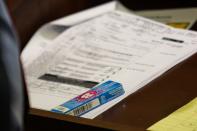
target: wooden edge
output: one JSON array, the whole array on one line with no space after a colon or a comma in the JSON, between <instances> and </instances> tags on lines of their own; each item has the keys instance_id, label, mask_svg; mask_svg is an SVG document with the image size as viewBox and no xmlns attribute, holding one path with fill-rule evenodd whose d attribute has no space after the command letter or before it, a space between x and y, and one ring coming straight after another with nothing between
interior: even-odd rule
<instances>
[{"instance_id":1,"label":"wooden edge","mask_svg":"<svg viewBox=\"0 0 197 131\"><path fill-rule=\"evenodd\" d=\"M79 124L95 127L97 127L106 129L115 130L119 130L132 131L132 130L136 131L140 131L144 130L142 128L130 126L116 123L114 123L107 121L103 121L92 119L83 118L79 117L76 117L68 115L64 115L43 110L32 108L31 108L29 112L29 115L39 116L40 117L49 118L62 121L74 123Z\"/></svg>"}]
</instances>

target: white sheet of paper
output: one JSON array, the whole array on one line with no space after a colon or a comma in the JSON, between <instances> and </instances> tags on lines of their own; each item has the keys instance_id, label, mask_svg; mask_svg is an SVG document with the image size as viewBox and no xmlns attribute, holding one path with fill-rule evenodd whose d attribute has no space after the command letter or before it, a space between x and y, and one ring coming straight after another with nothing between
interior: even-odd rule
<instances>
[{"instance_id":1,"label":"white sheet of paper","mask_svg":"<svg viewBox=\"0 0 197 131\"><path fill-rule=\"evenodd\" d=\"M65 17L63 17L58 19L49 23L48 23L40 28L34 35L30 40L26 46L23 50L21 55L23 63L26 66L34 60L45 50L47 46L51 46L49 45L54 43L50 42L59 35L60 35L65 28L65 30L73 26L89 19L93 19L95 17L103 14L107 12L115 10L119 10L131 13L133 11L130 11L121 4L120 2L116 1L112 1L107 3L79 12Z\"/></svg>"},{"instance_id":2,"label":"white sheet of paper","mask_svg":"<svg viewBox=\"0 0 197 131\"><path fill-rule=\"evenodd\" d=\"M104 105L97 108L82 116L91 119L108 109L129 95L157 77L175 65L193 54L197 52L197 35L195 32L179 30L144 18L117 11L113 11L104 14L96 18L70 28L59 36L43 51L38 56L32 63L27 64L26 69L27 82L30 94L30 103L32 107L46 110L50 110L68 100L90 89L82 84L76 84L82 82L87 82L100 83L109 79L122 83L126 93L122 96ZM66 80L62 84L62 78ZM68 83L69 79L70 80L75 82ZM61 77L61 80L56 80Z\"/></svg>"},{"instance_id":3,"label":"white sheet of paper","mask_svg":"<svg viewBox=\"0 0 197 131\"><path fill-rule=\"evenodd\" d=\"M82 11L78 13L72 14L70 15L51 22L41 27L35 34L28 43L21 55L23 62L24 65L26 66L34 60L45 50L47 46L51 46L49 45L54 43L50 42L59 35L60 35L65 28L65 30L77 24L105 13L111 11L118 9L120 9L116 7L122 7L120 3L116 1L112 1L112 2L105 3L105 4Z\"/></svg>"},{"instance_id":4,"label":"white sheet of paper","mask_svg":"<svg viewBox=\"0 0 197 131\"><path fill-rule=\"evenodd\" d=\"M39 29L28 43L22 53L22 59L25 66L35 59L44 51L46 47L50 45L52 40L62 33L62 31L58 31L65 28L65 29L77 24L105 13L111 11L115 10L130 13L134 13L141 16L145 17L164 23L184 22L188 22L189 24L188 28L189 28L193 25L195 21L197 16L193 15L196 14L197 10L196 8L176 9L162 10L156 10L134 11L130 10L123 6L120 2L116 1L112 1L99 6L88 9L59 19L51 22L43 26Z\"/></svg>"}]
</instances>

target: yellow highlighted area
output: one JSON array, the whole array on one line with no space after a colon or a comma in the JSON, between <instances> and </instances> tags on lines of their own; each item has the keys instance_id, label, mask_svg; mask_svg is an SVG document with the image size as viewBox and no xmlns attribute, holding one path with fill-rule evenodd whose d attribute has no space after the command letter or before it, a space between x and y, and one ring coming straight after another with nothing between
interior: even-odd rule
<instances>
[{"instance_id":1,"label":"yellow highlighted area","mask_svg":"<svg viewBox=\"0 0 197 131\"><path fill-rule=\"evenodd\" d=\"M189 23L187 22L176 22L172 23L165 23L168 25L176 28L185 29L189 26Z\"/></svg>"},{"instance_id":2,"label":"yellow highlighted area","mask_svg":"<svg viewBox=\"0 0 197 131\"><path fill-rule=\"evenodd\" d=\"M184 106L174 112L165 118L156 123L150 127L149 126L148 130L155 131L197 131L197 98L196 98Z\"/></svg>"}]
</instances>

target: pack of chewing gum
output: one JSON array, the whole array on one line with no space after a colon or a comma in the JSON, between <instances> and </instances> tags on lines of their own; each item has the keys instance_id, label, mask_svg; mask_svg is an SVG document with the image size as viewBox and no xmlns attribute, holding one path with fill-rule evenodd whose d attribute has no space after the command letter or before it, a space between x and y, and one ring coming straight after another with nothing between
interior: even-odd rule
<instances>
[{"instance_id":1,"label":"pack of chewing gum","mask_svg":"<svg viewBox=\"0 0 197 131\"><path fill-rule=\"evenodd\" d=\"M80 116L102 105L124 94L125 92L121 84L117 82L112 81L108 80L110 81L107 81L94 87L86 92L68 101L52 109L51 111L54 112L58 113L71 115L76 116Z\"/></svg>"}]
</instances>

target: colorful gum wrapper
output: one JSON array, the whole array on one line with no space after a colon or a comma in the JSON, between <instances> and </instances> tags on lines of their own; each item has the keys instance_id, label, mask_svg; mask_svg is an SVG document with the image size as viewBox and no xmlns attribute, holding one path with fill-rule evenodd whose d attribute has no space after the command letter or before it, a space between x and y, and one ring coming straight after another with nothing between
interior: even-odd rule
<instances>
[{"instance_id":1,"label":"colorful gum wrapper","mask_svg":"<svg viewBox=\"0 0 197 131\"><path fill-rule=\"evenodd\" d=\"M102 105L124 94L125 92L121 84L117 82L111 81L110 80L94 87L90 90L68 101L56 107L51 110L53 112L64 114L67 114L75 116L80 116Z\"/></svg>"}]
</instances>

